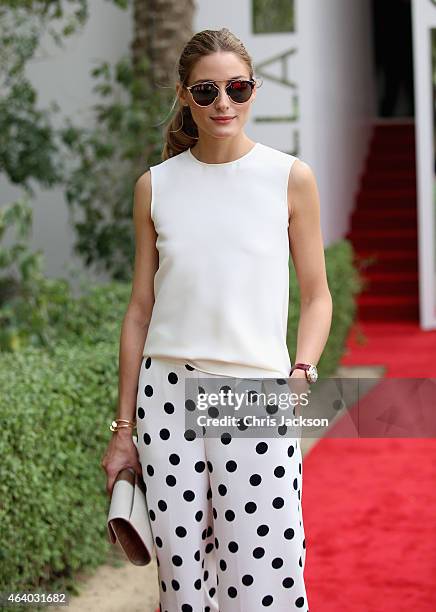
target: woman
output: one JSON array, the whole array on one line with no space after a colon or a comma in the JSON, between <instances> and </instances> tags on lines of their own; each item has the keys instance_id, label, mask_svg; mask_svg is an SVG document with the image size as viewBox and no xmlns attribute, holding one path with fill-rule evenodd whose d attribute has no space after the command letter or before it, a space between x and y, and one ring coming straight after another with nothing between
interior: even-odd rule
<instances>
[{"instance_id":1,"label":"woman","mask_svg":"<svg viewBox=\"0 0 436 612\"><path fill-rule=\"evenodd\" d=\"M296 359L291 377L311 381L329 333L332 307L326 276L317 187L313 172L305 162L247 137L243 129L257 93L252 61L241 42L227 29L199 31L186 45L179 59L177 93L179 109L167 130L162 163L153 166L136 181L134 196L136 252L132 294L123 323L121 337L118 418L131 422L114 433L101 464L107 473L107 491L110 496L117 472L127 465L142 473L147 486L147 503L156 546L161 612L243 611L309 609L303 575L306 552L301 507L301 450L298 436L290 437L286 425L253 430L239 419L236 427L217 428L214 423L191 420L196 407L192 393L223 389L230 380L245 381L256 397L259 383L269 381L279 389L291 372L286 336L289 278L288 258L291 251L300 287L301 303ZM225 410L225 401L201 414L212 421ZM138 452L132 441L131 428L137 418ZM278 409L268 405L269 417Z\"/></svg>"}]
</instances>

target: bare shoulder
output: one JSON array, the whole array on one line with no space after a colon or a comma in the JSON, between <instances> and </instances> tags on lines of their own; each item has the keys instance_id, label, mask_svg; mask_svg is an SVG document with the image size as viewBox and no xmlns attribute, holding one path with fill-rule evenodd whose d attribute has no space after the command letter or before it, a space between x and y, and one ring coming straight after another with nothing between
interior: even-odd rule
<instances>
[{"instance_id":1,"label":"bare shoulder","mask_svg":"<svg viewBox=\"0 0 436 612\"><path fill-rule=\"evenodd\" d=\"M139 218L142 220L151 218L151 201L152 197L151 174L150 170L146 170L136 181L134 189L134 209L133 207L134 219Z\"/></svg>"},{"instance_id":2,"label":"bare shoulder","mask_svg":"<svg viewBox=\"0 0 436 612\"><path fill-rule=\"evenodd\" d=\"M318 199L318 192L315 174L310 165L306 162L297 158L292 165L289 175L288 184L288 202L289 218L308 206L316 206Z\"/></svg>"}]
</instances>

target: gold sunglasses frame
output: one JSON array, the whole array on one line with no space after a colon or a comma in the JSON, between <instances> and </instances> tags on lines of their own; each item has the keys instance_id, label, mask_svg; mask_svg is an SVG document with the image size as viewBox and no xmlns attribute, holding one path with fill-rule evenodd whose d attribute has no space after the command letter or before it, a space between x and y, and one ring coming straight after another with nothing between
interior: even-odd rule
<instances>
[{"instance_id":1,"label":"gold sunglasses frame","mask_svg":"<svg viewBox=\"0 0 436 612\"><path fill-rule=\"evenodd\" d=\"M190 86L184 86L189 92L194 103L201 108L206 108L214 103L217 99L221 93L220 88L215 83L226 82L227 84L225 88L226 93L232 102L236 104L244 104L250 100L253 94L254 88L258 82L254 79L241 78L239 79L220 80L214 81L203 81L194 84ZM195 100L190 88L204 84L212 84L218 92L218 93L215 97L210 104L204 105L198 104ZM250 96L246 101L242 102L238 102L234 101L230 95L228 94L227 89L231 83L235 83L236 82L248 82L253 85Z\"/></svg>"}]
</instances>

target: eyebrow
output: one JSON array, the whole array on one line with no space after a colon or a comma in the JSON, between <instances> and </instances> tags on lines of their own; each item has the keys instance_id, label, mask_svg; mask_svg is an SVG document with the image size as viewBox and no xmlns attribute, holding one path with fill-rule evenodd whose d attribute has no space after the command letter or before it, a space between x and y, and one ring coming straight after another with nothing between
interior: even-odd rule
<instances>
[{"instance_id":1,"label":"eyebrow","mask_svg":"<svg viewBox=\"0 0 436 612\"><path fill-rule=\"evenodd\" d=\"M205 79L199 79L193 83L191 84L193 85L203 82L208 82L212 81L213 83L213 79L209 79L203 78ZM244 75L237 75L226 80L228 81L237 79L242 78L248 78Z\"/></svg>"}]
</instances>

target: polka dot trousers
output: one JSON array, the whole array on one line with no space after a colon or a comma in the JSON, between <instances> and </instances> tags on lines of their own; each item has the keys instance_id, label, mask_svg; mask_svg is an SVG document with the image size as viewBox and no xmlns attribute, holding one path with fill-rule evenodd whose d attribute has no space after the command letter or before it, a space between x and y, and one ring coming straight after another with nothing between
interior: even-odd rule
<instances>
[{"instance_id":1,"label":"polka dot trousers","mask_svg":"<svg viewBox=\"0 0 436 612\"><path fill-rule=\"evenodd\" d=\"M139 455L145 484L149 514L156 550L161 612L241 612L309 610L303 574L306 551L301 501L302 485L302 459L299 438L279 436L251 437L197 435L187 428L185 416L191 401L184 386L188 379L200 388L204 379L220 381L220 376L201 372L188 365L147 356L142 359L138 385L136 413Z\"/></svg>"}]
</instances>

